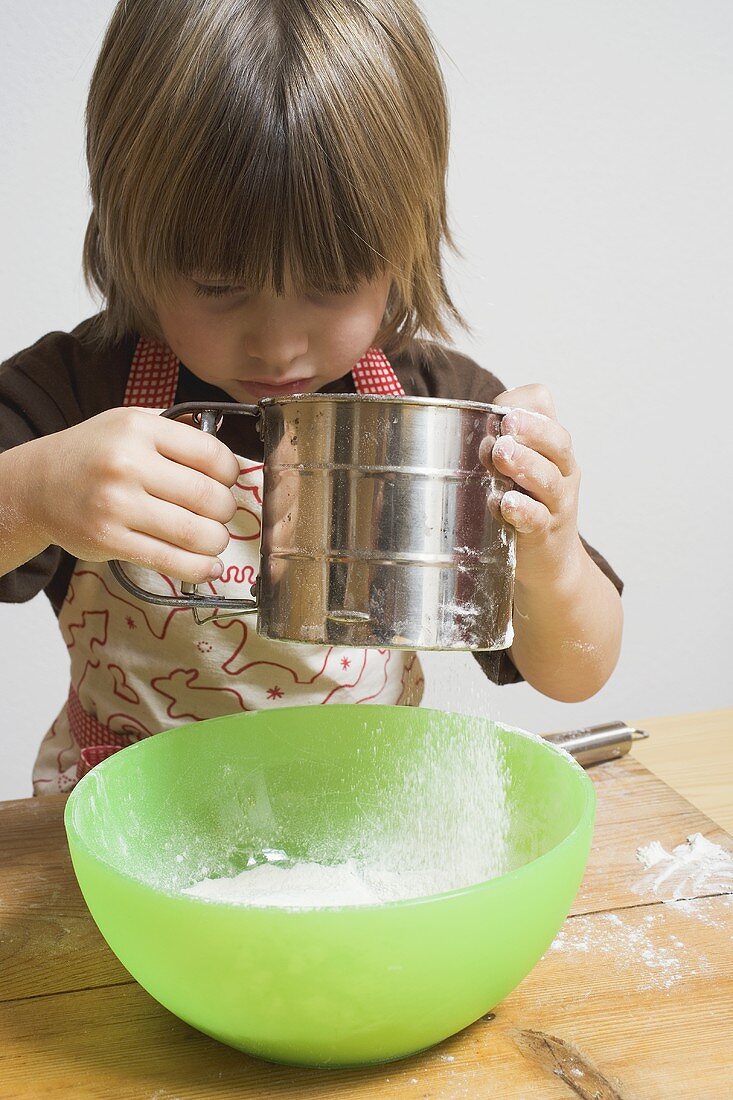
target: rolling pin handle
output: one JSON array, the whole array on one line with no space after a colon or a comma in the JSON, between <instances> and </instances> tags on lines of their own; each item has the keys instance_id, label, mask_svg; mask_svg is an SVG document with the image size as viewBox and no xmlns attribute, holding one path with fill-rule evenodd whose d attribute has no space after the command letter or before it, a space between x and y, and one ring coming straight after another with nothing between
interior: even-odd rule
<instances>
[{"instance_id":1,"label":"rolling pin handle","mask_svg":"<svg viewBox=\"0 0 733 1100\"><path fill-rule=\"evenodd\" d=\"M583 767L616 759L629 752L633 740L647 738L649 734L620 721L616 721L574 730L545 735L545 740L565 750L577 760Z\"/></svg>"}]
</instances>

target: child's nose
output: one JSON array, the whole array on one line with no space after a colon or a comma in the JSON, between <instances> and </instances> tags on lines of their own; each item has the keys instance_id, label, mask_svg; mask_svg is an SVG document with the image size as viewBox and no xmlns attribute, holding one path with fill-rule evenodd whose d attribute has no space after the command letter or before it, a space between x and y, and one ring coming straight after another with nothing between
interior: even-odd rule
<instances>
[{"instance_id":1,"label":"child's nose","mask_svg":"<svg viewBox=\"0 0 733 1100\"><path fill-rule=\"evenodd\" d=\"M253 359L260 360L264 367L275 372L283 372L291 367L294 362L302 358L308 351L308 333L302 326L284 323L275 324L265 324L251 330L247 335L245 349L248 356Z\"/></svg>"}]
</instances>

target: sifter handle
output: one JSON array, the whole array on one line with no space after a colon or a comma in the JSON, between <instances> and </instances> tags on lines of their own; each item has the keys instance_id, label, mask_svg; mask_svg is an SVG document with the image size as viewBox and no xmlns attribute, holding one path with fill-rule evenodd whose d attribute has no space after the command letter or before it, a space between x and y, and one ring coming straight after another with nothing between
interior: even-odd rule
<instances>
[{"instance_id":1,"label":"sifter handle","mask_svg":"<svg viewBox=\"0 0 733 1100\"><path fill-rule=\"evenodd\" d=\"M225 618L232 614L246 614L258 612L257 599L238 599L198 594L198 585L181 581L181 596L167 596L155 594L141 588L128 577L120 561L113 559L108 562L111 573L120 585L133 596L147 603L177 608L190 608L197 623L202 624L211 618L201 618L200 611L204 609L218 610L224 605L228 605L230 612L217 618ZM260 406L237 403L215 403L189 402L179 404L163 411L160 415L174 420L186 415L192 415L195 426L208 433L216 435L223 416L230 414L260 417Z\"/></svg>"},{"instance_id":2,"label":"sifter handle","mask_svg":"<svg viewBox=\"0 0 733 1100\"><path fill-rule=\"evenodd\" d=\"M216 436L219 420L216 411L210 409L206 409L200 412L198 426L202 431ZM198 587L197 583L185 582L180 582L180 590L183 595L189 595L193 596L197 595ZM167 410L163 414L164 416L169 415L172 410Z\"/></svg>"}]
</instances>

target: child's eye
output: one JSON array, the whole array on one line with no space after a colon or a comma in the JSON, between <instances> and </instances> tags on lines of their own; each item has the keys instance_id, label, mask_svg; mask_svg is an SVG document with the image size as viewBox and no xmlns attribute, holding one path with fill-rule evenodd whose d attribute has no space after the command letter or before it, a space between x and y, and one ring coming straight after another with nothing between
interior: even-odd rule
<instances>
[{"instance_id":1,"label":"child's eye","mask_svg":"<svg viewBox=\"0 0 733 1100\"><path fill-rule=\"evenodd\" d=\"M204 297L217 298L228 296L235 294L240 294L245 292L245 288L240 286L218 284L214 285L194 283L194 288L196 295Z\"/></svg>"}]
</instances>

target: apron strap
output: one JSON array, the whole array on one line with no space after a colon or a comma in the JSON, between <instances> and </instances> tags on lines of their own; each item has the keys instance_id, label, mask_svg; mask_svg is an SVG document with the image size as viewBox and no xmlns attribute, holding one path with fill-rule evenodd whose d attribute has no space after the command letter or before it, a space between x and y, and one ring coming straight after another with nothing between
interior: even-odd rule
<instances>
[{"instance_id":1,"label":"apron strap","mask_svg":"<svg viewBox=\"0 0 733 1100\"><path fill-rule=\"evenodd\" d=\"M362 394L372 394L392 396L401 396L405 393L391 364L381 349L372 346L352 369L352 375L357 393Z\"/></svg>"},{"instance_id":2,"label":"apron strap","mask_svg":"<svg viewBox=\"0 0 733 1100\"><path fill-rule=\"evenodd\" d=\"M167 345L140 337L133 356L123 399L123 406L135 406L166 409L175 403L179 372L179 361L176 355Z\"/></svg>"}]
</instances>

